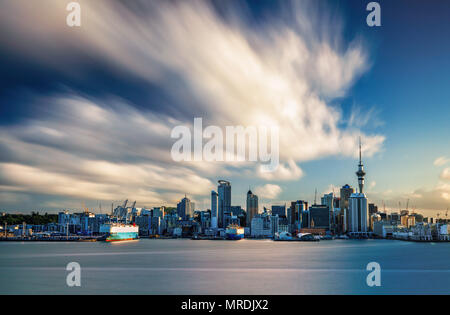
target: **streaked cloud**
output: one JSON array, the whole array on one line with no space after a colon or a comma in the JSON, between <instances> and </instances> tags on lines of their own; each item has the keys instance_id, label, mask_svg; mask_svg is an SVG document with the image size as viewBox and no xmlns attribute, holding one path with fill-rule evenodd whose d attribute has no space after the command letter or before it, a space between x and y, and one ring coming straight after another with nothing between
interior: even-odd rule
<instances>
[{"instance_id":1,"label":"streaked cloud","mask_svg":"<svg viewBox=\"0 0 450 315\"><path fill-rule=\"evenodd\" d=\"M434 161L434 165L437 166L444 166L446 164L450 162L450 159L444 156L443 156L436 158L436 160Z\"/></svg>"},{"instance_id":2,"label":"streaked cloud","mask_svg":"<svg viewBox=\"0 0 450 315\"><path fill-rule=\"evenodd\" d=\"M175 202L178 194L207 195L215 182L215 176L229 176L236 180L246 180L248 175L256 176L262 181L292 181L302 178L301 163L331 156L353 157L357 155L358 136L362 136L364 156L371 156L381 149L385 137L380 134L365 134L362 129L370 114L360 121L353 115L348 119L330 101L345 95L352 85L370 66L368 52L359 38L347 43L342 38L340 22L335 16L318 15L314 5L287 1L279 4L285 8L255 29L242 9L230 3L229 14L221 15L206 1L136 1L132 3L115 1L80 1L82 9L82 27L77 29L65 27L65 3L54 0L44 0L37 6L28 1L7 1L1 4L0 25L8 34L0 36L0 44L22 58L78 83L91 79L92 64L101 64L120 76L124 84L137 80L142 87L139 91L155 90L159 93L144 94L140 102L125 100L112 88L96 96L71 86L49 96L44 93L32 92L30 98L35 111L23 122L0 127L0 184L8 189L41 194L98 200L108 200L126 197L147 204L157 204L164 201ZM207 125L278 125L280 129L280 166L275 173L261 173L258 164L176 163L170 159L170 130L177 125L191 125L194 117L203 117ZM277 185L269 184L263 186L268 194L276 197Z\"/></svg>"}]
</instances>

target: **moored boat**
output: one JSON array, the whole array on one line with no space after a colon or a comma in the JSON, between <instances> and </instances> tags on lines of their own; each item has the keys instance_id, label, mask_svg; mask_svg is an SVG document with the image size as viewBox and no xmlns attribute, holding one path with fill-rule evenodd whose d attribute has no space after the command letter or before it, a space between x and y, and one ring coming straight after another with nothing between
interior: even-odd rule
<instances>
[{"instance_id":1,"label":"moored boat","mask_svg":"<svg viewBox=\"0 0 450 315\"><path fill-rule=\"evenodd\" d=\"M107 223L109 224L104 224L100 226L100 231L103 235L102 241L103 239L107 242L126 241L138 239L139 227L134 224L133 225L116 223Z\"/></svg>"},{"instance_id":2,"label":"moored boat","mask_svg":"<svg viewBox=\"0 0 450 315\"><path fill-rule=\"evenodd\" d=\"M244 236L244 228L234 224L228 226L225 232L226 238L230 240L239 240L243 238Z\"/></svg>"}]
</instances>

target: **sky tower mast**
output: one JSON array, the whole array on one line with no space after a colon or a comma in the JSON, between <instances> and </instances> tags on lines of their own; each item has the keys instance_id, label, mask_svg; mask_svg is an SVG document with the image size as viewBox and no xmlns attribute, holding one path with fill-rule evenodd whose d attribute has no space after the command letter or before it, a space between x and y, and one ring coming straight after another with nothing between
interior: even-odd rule
<instances>
[{"instance_id":1,"label":"sky tower mast","mask_svg":"<svg viewBox=\"0 0 450 315\"><path fill-rule=\"evenodd\" d=\"M359 189L359 193L363 193L364 181L364 177L366 174L364 171L362 160L361 149L361 136L359 139L359 161L358 170L356 173L356 174L358 178Z\"/></svg>"}]
</instances>

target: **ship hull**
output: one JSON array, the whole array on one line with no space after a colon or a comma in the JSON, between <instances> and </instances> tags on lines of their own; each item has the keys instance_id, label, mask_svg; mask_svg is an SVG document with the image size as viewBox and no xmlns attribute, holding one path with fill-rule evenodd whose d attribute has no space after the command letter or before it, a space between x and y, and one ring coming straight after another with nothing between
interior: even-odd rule
<instances>
[{"instance_id":1,"label":"ship hull","mask_svg":"<svg viewBox=\"0 0 450 315\"><path fill-rule=\"evenodd\" d=\"M225 238L229 240L239 240L243 238L244 236L244 229L241 227L237 225L229 225L226 230L225 233Z\"/></svg>"},{"instance_id":2,"label":"ship hull","mask_svg":"<svg viewBox=\"0 0 450 315\"><path fill-rule=\"evenodd\" d=\"M109 235L108 235L105 240L107 242L111 242L126 241L138 239L138 233L117 233Z\"/></svg>"}]
</instances>

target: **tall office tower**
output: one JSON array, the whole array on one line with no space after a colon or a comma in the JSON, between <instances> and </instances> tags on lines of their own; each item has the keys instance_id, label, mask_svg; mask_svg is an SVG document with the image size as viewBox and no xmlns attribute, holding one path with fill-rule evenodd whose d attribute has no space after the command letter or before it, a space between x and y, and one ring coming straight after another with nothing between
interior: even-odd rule
<instances>
[{"instance_id":1,"label":"tall office tower","mask_svg":"<svg viewBox=\"0 0 450 315\"><path fill-rule=\"evenodd\" d=\"M253 194L250 189L247 193L247 205L246 212L247 210L246 217L246 222L247 228L251 226L252 219L258 214L258 196Z\"/></svg>"},{"instance_id":2,"label":"tall office tower","mask_svg":"<svg viewBox=\"0 0 450 315\"><path fill-rule=\"evenodd\" d=\"M272 213L273 216L278 215L280 217L286 217L286 205L280 206L276 205L272 205L271 207Z\"/></svg>"},{"instance_id":3,"label":"tall office tower","mask_svg":"<svg viewBox=\"0 0 450 315\"><path fill-rule=\"evenodd\" d=\"M305 227L303 223L303 221L304 215L308 208L308 203L302 200L299 200L291 202L291 206L288 210L288 220L289 224L290 232L295 233L293 232L298 231L303 227Z\"/></svg>"},{"instance_id":4,"label":"tall office tower","mask_svg":"<svg viewBox=\"0 0 450 315\"><path fill-rule=\"evenodd\" d=\"M218 219L217 215L218 215L217 211L218 201L218 194L214 191L215 190L211 191L211 227L213 228L217 228L218 226Z\"/></svg>"},{"instance_id":5,"label":"tall office tower","mask_svg":"<svg viewBox=\"0 0 450 315\"><path fill-rule=\"evenodd\" d=\"M351 195L349 202L349 233L368 233L368 207L366 195L362 193L355 193Z\"/></svg>"},{"instance_id":6,"label":"tall office tower","mask_svg":"<svg viewBox=\"0 0 450 315\"><path fill-rule=\"evenodd\" d=\"M314 205L309 208L310 220L310 227L313 228L320 228L328 230L330 229L329 213L329 209L328 206L324 205Z\"/></svg>"},{"instance_id":7,"label":"tall office tower","mask_svg":"<svg viewBox=\"0 0 450 315\"><path fill-rule=\"evenodd\" d=\"M177 205L177 212L178 216L182 218L184 220L186 220L192 217L193 215L192 205L190 199L185 196Z\"/></svg>"},{"instance_id":8,"label":"tall office tower","mask_svg":"<svg viewBox=\"0 0 450 315\"><path fill-rule=\"evenodd\" d=\"M328 206L329 212L329 222L330 230L334 230L336 222L336 220L334 214L334 193L332 192L328 194L325 194L321 199L321 204L324 205Z\"/></svg>"},{"instance_id":9,"label":"tall office tower","mask_svg":"<svg viewBox=\"0 0 450 315\"><path fill-rule=\"evenodd\" d=\"M358 178L359 189L359 193L354 193L350 196L349 201L349 232L355 234L367 233L369 231L368 226L368 204L366 196L363 192L364 184L364 179L365 173L363 169L363 165L361 157L361 141L359 147L359 155L360 159L359 161L358 170L356 174Z\"/></svg>"},{"instance_id":10,"label":"tall office tower","mask_svg":"<svg viewBox=\"0 0 450 315\"><path fill-rule=\"evenodd\" d=\"M243 215L244 210L243 210L241 206L231 206L230 209L231 207L231 212L232 216L238 216Z\"/></svg>"},{"instance_id":11,"label":"tall office tower","mask_svg":"<svg viewBox=\"0 0 450 315\"><path fill-rule=\"evenodd\" d=\"M226 221L227 217L231 216L231 186L230 182L223 180L219 180L218 183L219 183L218 190L218 228L222 228L226 227L227 222Z\"/></svg>"},{"instance_id":12,"label":"tall office tower","mask_svg":"<svg viewBox=\"0 0 450 315\"><path fill-rule=\"evenodd\" d=\"M334 208L336 209L340 209L340 197L336 197L335 195L334 200Z\"/></svg>"},{"instance_id":13,"label":"tall office tower","mask_svg":"<svg viewBox=\"0 0 450 315\"><path fill-rule=\"evenodd\" d=\"M373 203L369 203L368 208L369 206L369 216L373 216L372 215L378 212L378 207L374 204Z\"/></svg>"},{"instance_id":14,"label":"tall office tower","mask_svg":"<svg viewBox=\"0 0 450 315\"><path fill-rule=\"evenodd\" d=\"M340 189L340 216L339 221L341 226L340 229L343 233L348 231L349 223L349 215L348 211L349 207L349 200L350 196L354 193L354 188L347 184Z\"/></svg>"}]
</instances>

